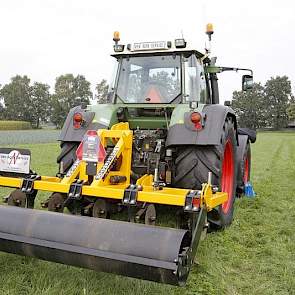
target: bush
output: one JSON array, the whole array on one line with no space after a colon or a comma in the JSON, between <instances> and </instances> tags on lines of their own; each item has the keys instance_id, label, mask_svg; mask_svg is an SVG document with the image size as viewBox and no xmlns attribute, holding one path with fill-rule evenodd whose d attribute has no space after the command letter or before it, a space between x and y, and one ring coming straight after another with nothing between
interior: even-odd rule
<instances>
[{"instance_id":1,"label":"bush","mask_svg":"<svg viewBox=\"0 0 295 295\"><path fill-rule=\"evenodd\" d=\"M23 130L32 129L31 123L30 122L22 121L0 121L0 130Z\"/></svg>"}]
</instances>

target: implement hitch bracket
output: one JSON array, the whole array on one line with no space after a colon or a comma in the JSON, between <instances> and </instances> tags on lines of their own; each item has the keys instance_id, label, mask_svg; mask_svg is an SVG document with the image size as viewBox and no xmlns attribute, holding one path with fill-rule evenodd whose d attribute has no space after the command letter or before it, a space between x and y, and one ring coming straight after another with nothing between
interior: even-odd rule
<instances>
[{"instance_id":1,"label":"implement hitch bracket","mask_svg":"<svg viewBox=\"0 0 295 295\"><path fill-rule=\"evenodd\" d=\"M125 189L123 199L122 201L123 205L136 205L137 201L138 191L142 188L136 185L131 185Z\"/></svg>"},{"instance_id":2,"label":"implement hitch bracket","mask_svg":"<svg viewBox=\"0 0 295 295\"><path fill-rule=\"evenodd\" d=\"M33 194L34 192L34 182L41 179L41 176L40 176L36 174L31 174L31 175L23 179L21 187L21 191L25 193L26 194Z\"/></svg>"}]
</instances>

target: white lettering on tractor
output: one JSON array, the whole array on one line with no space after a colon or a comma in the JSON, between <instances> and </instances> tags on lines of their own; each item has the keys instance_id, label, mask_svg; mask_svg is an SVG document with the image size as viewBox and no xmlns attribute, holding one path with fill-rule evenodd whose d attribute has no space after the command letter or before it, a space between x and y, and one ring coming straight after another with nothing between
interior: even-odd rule
<instances>
[{"instance_id":1,"label":"white lettering on tractor","mask_svg":"<svg viewBox=\"0 0 295 295\"><path fill-rule=\"evenodd\" d=\"M76 160L69 170L68 171L66 175L66 177L70 177L73 173L80 163L80 160Z\"/></svg>"},{"instance_id":2,"label":"white lettering on tractor","mask_svg":"<svg viewBox=\"0 0 295 295\"><path fill-rule=\"evenodd\" d=\"M116 157L117 153L119 149L119 147L114 147L113 151L107 159L105 163L98 173L95 178L97 180L103 179L105 177L109 170L111 166L111 165Z\"/></svg>"}]
</instances>

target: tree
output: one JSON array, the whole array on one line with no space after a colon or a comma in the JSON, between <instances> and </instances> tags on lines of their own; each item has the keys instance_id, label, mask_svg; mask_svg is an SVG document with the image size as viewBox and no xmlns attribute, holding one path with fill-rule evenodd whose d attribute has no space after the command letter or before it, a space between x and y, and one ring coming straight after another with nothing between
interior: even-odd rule
<instances>
[{"instance_id":1,"label":"tree","mask_svg":"<svg viewBox=\"0 0 295 295\"><path fill-rule=\"evenodd\" d=\"M83 75L77 75L74 79L74 92L75 94L73 103L75 104L73 105L81 105L84 107L86 107L89 103L90 105L90 100L92 99L93 95L90 88L91 86L90 81L89 83Z\"/></svg>"},{"instance_id":2,"label":"tree","mask_svg":"<svg viewBox=\"0 0 295 295\"><path fill-rule=\"evenodd\" d=\"M56 126L60 128L63 124L70 109L76 106L81 105L84 107L90 103L90 99L92 99L92 93L90 89L90 84L83 75L77 75L75 78L72 74L60 75L62 76L57 77L55 85L55 93L51 97L51 109L52 107L51 115L51 120Z\"/></svg>"},{"instance_id":3,"label":"tree","mask_svg":"<svg viewBox=\"0 0 295 295\"><path fill-rule=\"evenodd\" d=\"M51 113L50 119L53 124L58 128L61 128L66 117L67 113L63 105L59 100L58 96L54 94L55 95L52 95L50 99Z\"/></svg>"},{"instance_id":4,"label":"tree","mask_svg":"<svg viewBox=\"0 0 295 295\"><path fill-rule=\"evenodd\" d=\"M250 91L244 92L234 92L233 97L233 107L235 110L239 119L239 122L242 127L256 128L269 127L276 129L287 127L288 119L287 110L290 105L295 102L294 97L291 92L291 83L287 76L279 77L278 75L276 78L272 78L267 81L264 87L260 84L254 84L254 88Z\"/></svg>"},{"instance_id":5,"label":"tree","mask_svg":"<svg viewBox=\"0 0 295 295\"><path fill-rule=\"evenodd\" d=\"M4 110L3 99L1 97L1 90L0 91L0 119L1 121L4 117L4 112L5 108ZM1 89L1 84L0 83L0 87Z\"/></svg>"},{"instance_id":6,"label":"tree","mask_svg":"<svg viewBox=\"0 0 295 295\"><path fill-rule=\"evenodd\" d=\"M292 103L287 109L287 114L290 121L295 121L295 103Z\"/></svg>"},{"instance_id":7,"label":"tree","mask_svg":"<svg viewBox=\"0 0 295 295\"><path fill-rule=\"evenodd\" d=\"M108 96L107 97L109 87L106 80L104 79L102 79L101 82L98 83L95 88L96 91L95 98L99 104L109 103Z\"/></svg>"},{"instance_id":8,"label":"tree","mask_svg":"<svg viewBox=\"0 0 295 295\"><path fill-rule=\"evenodd\" d=\"M11 78L11 83L4 85L0 92L1 99L3 99L5 107L4 118L10 120L25 120L30 121L30 117L27 109L30 103L30 79L26 76L22 76L18 75Z\"/></svg>"},{"instance_id":9,"label":"tree","mask_svg":"<svg viewBox=\"0 0 295 295\"><path fill-rule=\"evenodd\" d=\"M4 109L5 111L4 107L0 101L0 120L4 118Z\"/></svg>"},{"instance_id":10,"label":"tree","mask_svg":"<svg viewBox=\"0 0 295 295\"><path fill-rule=\"evenodd\" d=\"M39 125L41 121L47 121L48 117L50 113L50 100L49 85L37 82L35 82L31 88L31 102L30 107L31 121L36 128L39 128Z\"/></svg>"},{"instance_id":11,"label":"tree","mask_svg":"<svg viewBox=\"0 0 295 295\"><path fill-rule=\"evenodd\" d=\"M239 126L241 127L245 127L253 129L261 128L266 126L266 111L264 107L265 94L264 93L264 87L259 83L254 83L253 88L249 91L235 91L233 94L232 107L235 111L238 118Z\"/></svg>"},{"instance_id":12,"label":"tree","mask_svg":"<svg viewBox=\"0 0 295 295\"><path fill-rule=\"evenodd\" d=\"M271 77L271 79L266 82L265 87L265 106L267 110L267 119L268 125L276 129L283 128L287 126L288 120L287 109L293 99L292 94L291 83L287 76L278 76L275 78Z\"/></svg>"},{"instance_id":13,"label":"tree","mask_svg":"<svg viewBox=\"0 0 295 295\"><path fill-rule=\"evenodd\" d=\"M3 118L10 120L22 120L29 121L33 126L39 128L40 120L45 120L48 115L49 105L49 87L48 85L36 82L31 87L30 83L30 79L26 76L20 76L18 75L12 78L11 77L11 82L5 85L0 91L0 95L4 103L4 107L0 107L0 111L2 108L3 114Z\"/></svg>"}]
</instances>

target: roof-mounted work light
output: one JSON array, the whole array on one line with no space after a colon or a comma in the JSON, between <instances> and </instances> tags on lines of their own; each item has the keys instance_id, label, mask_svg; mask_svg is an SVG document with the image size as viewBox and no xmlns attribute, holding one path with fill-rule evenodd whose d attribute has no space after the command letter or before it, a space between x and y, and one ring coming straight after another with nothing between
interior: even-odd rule
<instances>
[{"instance_id":1,"label":"roof-mounted work light","mask_svg":"<svg viewBox=\"0 0 295 295\"><path fill-rule=\"evenodd\" d=\"M178 48L185 48L186 46L186 41L182 38L180 39L175 39L175 47Z\"/></svg>"}]
</instances>

